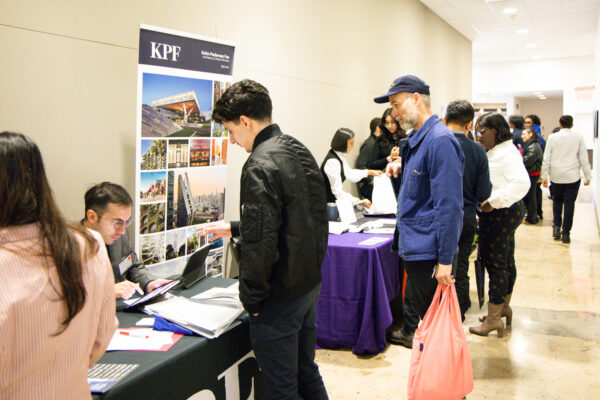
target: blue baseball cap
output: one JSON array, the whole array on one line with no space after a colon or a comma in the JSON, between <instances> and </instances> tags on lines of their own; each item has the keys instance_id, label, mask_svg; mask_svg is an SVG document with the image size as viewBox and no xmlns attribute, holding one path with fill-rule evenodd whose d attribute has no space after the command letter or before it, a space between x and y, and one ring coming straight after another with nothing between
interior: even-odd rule
<instances>
[{"instance_id":1,"label":"blue baseball cap","mask_svg":"<svg viewBox=\"0 0 600 400\"><path fill-rule=\"evenodd\" d=\"M423 80L416 76L412 75L405 75L394 80L386 94L374 98L374 103L387 103L389 100L389 96L403 92L414 93L419 93L425 95L430 95L429 87Z\"/></svg>"}]
</instances>

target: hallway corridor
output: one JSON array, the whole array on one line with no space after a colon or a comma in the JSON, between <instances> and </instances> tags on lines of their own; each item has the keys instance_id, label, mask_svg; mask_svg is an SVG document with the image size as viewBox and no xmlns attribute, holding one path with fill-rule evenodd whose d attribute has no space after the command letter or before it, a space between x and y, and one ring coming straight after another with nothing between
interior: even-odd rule
<instances>
[{"instance_id":1,"label":"hallway corridor","mask_svg":"<svg viewBox=\"0 0 600 400\"><path fill-rule=\"evenodd\" d=\"M591 400L600 398L600 238L593 206L592 189L582 185L577 202L570 245L552 239L552 202L547 197L547 188L544 192L544 220L538 225L521 225L517 230L515 255L518 274L511 305L514 313L512 329L500 340L494 332L488 337L481 337L468 333L468 327L475 325L478 317L486 311L486 306L480 311L477 306L474 272L472 262L470 270L472 307L468 311L464 325L471 355L475 382L474 391L468 396L468 400L555 400L562 399ZM384 352L375 356L356 356L349 350L317 350L317 359L331 399L406 399L411 350L399 346L388 345Z\"/></svg>"}]
</instances>

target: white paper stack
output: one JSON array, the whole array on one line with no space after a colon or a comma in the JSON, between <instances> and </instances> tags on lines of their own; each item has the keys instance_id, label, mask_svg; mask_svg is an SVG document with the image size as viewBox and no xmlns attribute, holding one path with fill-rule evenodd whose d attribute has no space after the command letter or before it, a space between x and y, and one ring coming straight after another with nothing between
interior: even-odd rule
<instances>
[{"instance_id":1,"label":"white paper stack","mask_svg":"<svg viewBox=\"0 0 600 400\"><path fill-rule=\"evenodd\" d=\"M215 338L232 327L232 323L245 311L239 299L239 292L237 286L226 288L214 288L188 299L183 297L174 296L164 301L148 305L143 309L148 313L159 316L208 338Z\"/></svg>"}]
</instances>

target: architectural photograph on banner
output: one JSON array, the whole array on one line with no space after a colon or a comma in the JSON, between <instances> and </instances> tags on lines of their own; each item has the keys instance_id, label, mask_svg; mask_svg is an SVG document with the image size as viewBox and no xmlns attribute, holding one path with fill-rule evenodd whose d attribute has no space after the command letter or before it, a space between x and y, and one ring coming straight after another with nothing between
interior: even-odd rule
<instances>
[{"instance_id":1,"label":"architectural photograph on banner","mask_svg":"<svg viewBox=\"0 0 600 400\"><path fill-rule=\"evenodd\" d=\"M173 187L167 190L168 219L167 228L172 229L211 222L223 219L224 213L226 178L227 171L225 166L217 168L191 168L183 170L171 171L169 173L173 172Z\"/></svg>"},{"instance_id":2,"label":"architectural photograph on banner","mask_svg":"<svg viewBox=\"0 0 600 400\"><path fill-rule=\"evenodd\" d=\"M178 230L174 230L168 231L166 235L166 239L165 254L166 260L170 260L178 257L182 257L186 255L186 229L180 229Z\"/></svg>"},{"instance_id":3,"label":"architectural photograph on banner","mask_svg":"<svg viewBox=\"0 0 600 400\"><path fill-rule=\"evenodd\" d=\"M187 139L179 139L175 140L168 140L167 161L167 165L169 169L174 168L184 168L188 167L189 163L189 143Z\"/></svg>"},{"instance_id":4,"label":"architectural photograph on banner","mask_svg":"<svg viewBox=\"0 0 600 400\"><path fill-rule=\"evenodd\" d=\"M167 146L165 140L145 140L141 140L141 170L151 170L166 169L166 150Z\"/></svg>"},{"instance_id":5,"label":"architectural photograph on banner","mask_svg":"<svg viewBox=\"0 0 600 400\"><path fill-rule=\"evenodd\" d=\"M231 82L223 82L215 81L213 88L213 106L221 97L224 92L231 86ZM224 128L222 124L213 121L212 130L212 137L228 137L228 132Z\"/></svg>"},{"instance_id":6,"label":"architectural photograph on banner","mask_svg":"<svg viewBox=\"0 0 600 400\"><path fill-rule=\"evenodd\" d=\"M213 276L222 274L223 256L223 244L222 239L219 239L221 246L213 248L212 245L208 256L206 260L206 266L207 276ZM218 246L218 244L214 244L213 246Z\"/></svg>"},{"instance_id":7,"label":"architectural photograph on banner","mask_svg":"<svg viewBox=\"0 0 600 400\"><path fill-rule=\"evenodd\" d=\"M161 171L159 172L141 172L140 177L140 202L143 203L164 202L166 198L166 171Z\"/></svg>"},{"instance_id":8,"label":"architectural photograph on banner","mask_svg":"<svg viewBox=\"0 0 600 400\"><path fill-rule=\"evenodd\" d=\"M195 226L193 227L188 227L186 231L187 233L187 255L191 255L198 249L208 243L208 237L199 235L197 231L196 232L197 227Z\"/></svg>"},{"instance_id":9,"label":"architectural photograph on banner","mask_svg":"<svg viewBox=\"0 0 600 400\"><path fill-rule=\"evenodd\" d=\"M209 139L190 139L190 167L207 166L211 165L210 161L211 140Z\"/></svg>"},{"instance_id":10,"label":"architectural photograph on banner","mask_svg":"<svg viewBox=\"0 0 600 400\"><path fill-rule=\"evenodd\" d=\"M222 166L227 164L227 151L228 139L213 139L211 149L211 159L210 166Z\"/></svg>"},{"instance_id":11,"label":"architectural photograph on banner","mask_svg":"<svg viewBox=\"0 0 600 400\"><path fill-rule=\"evenodd\" d=\"M141 260L144 265L156 264L165 261L165 236L164 232L159 234L151 235L145 235L140 237L141 249Z\"/></svg>"},{"instance_id":12,"label":"architectural photograph on banner","mask_svg":"<svg viewBox=\"0 0 600 400\"><path fill-rule=\"evenodd\" d=\"M212 94L213 85L211 80L197 79L158 74L144 73L142 85L142 124L141 137L191 137L195 136L206 137L211 137Z\"/></svg>"},{"instance_id":13,"label":"architectural photograph on banner","mask_svg":"<svg viewBox=\"0 0 600 400\"><path fill-rule=\"evenodd\" d=\"M228 132L224 127L223 125L214 121L213 120L212 135L214 137L224 137L224 138L228 137Z\"/></svg>"},{"instance_id":14,"label":"architectural photograph on banner","mask_svg":"<svg viewBox=\"0 0 600 400\"><path fill-rule=\"evenodd\" d=\"M161 232L165 230L165 203L159 203L155 204L141 205L140 208L140 234L146 234L150 233Z\"/></svg>"}]
</instances>

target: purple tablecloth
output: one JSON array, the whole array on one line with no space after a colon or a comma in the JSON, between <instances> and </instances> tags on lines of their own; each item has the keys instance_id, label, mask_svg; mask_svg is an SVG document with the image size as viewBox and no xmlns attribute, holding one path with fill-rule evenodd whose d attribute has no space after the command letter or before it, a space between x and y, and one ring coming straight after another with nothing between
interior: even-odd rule
<instances>
[{"instance_id":1,"label":"purple tablecloth","mask_svg":"<svg viewBox=\"0 0 600 400\"><path fill-rule=\"evenodd\" d=\"M354 354L379 353L385 348L385 332L392 322L392 317L389 302L400 293L399 258L397 253L391 251L392 235L349 233L341 235L329 235L328 249L322 267L322 285L320 297L317 307L317 343L320 348L337 349L343 347L351 347ZM358 245L363 241L375 236L389 238L385 242L372 246Z\"/></svg>"}]
</instances>

